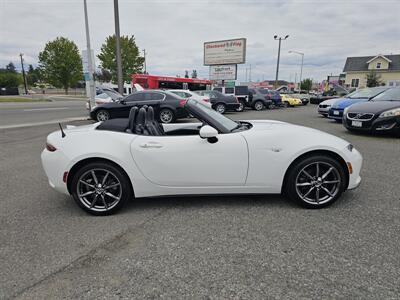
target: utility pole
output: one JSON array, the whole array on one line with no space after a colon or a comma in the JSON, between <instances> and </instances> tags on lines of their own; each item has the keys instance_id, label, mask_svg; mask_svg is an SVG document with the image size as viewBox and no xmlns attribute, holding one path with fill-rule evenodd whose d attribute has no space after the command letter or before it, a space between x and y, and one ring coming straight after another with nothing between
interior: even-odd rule
<instances>
[{"instance_id":1,"label":"utility pole","mask_svg":"<svg viewBox=\"0 0 400 300\"><path fill-rule=\"evenodd\" d=\"M248 73L248 69L246 66L245 78L246 84L248 81L248 75L247 77Z\"/></svg>"},{"instance_id":2,"label":"utility pole","mask_svg":"<svg viewBox=\"0 0 400 300\"><path fill-rule=\"evenodd\" d=\"M252 82L251 73L251 65L250 63L249 70L249 82Z\"/></svg>"},{"instance_id":3,"label":"utility pole","mask_svg":"<svg viewBox=\"0 0 400 300\"><path fill-rule=\"evenodd\" d=\"M278 86L278 82L279 66L280 60L281 42L282 40L286 40L289 36L290 35L286 35L284 38L276 36L275 34L274 39L279 41L278 53L277 62L276 72L275 85L275 90Z\"/></svg>"},{"instance_id":4,"label":"utility pole","mask_svg":"<svg viewBox=\"0 0 400 300\"><path fill-rule=\"evenodd\" d=\"M123 83L121 55L120 40L120 32L119 19L119 15L118 0L114 0L114 9L115 25L116 45L116 54L117 68L117 72L118 90L121 95L123 95Z\"/></svg>"},{"instance_id":5,"label":"utility pole","mask_svg":"<svg viewBox=\"0 0 400 300\"><path fill-rule=\"evenodd\" d=\"M300 73L299 86L299 90L301 89L302 75L303 69L304 57L304 53L296 51L289 51L289 53L294 53L300 55L301 55L302 59L301 60L301 68Z\"/></svg>"},{"instance_id":6,"label":"utility pole","mask_svg":"<svg viewBox=\"0 0 400 300\"><path fill-rule=\"evenodd\" d=\"M93 67L94 62L92 60L92 52L90 42L89 25L88 21L87 4L86 0L84 0L84 5L85 23L86 35L87 49L86 49L88 64L88 76L86 76L86 84L89 83L89 114L90 112L92 107L92 103L94 106L95 97L95 93L94 72L94 65Z\"/></svg>"},{"instance_id":7,"label":"utility pole","mask_svg":"<svg viewBox=\"0 0 400 300\"><path fill-rule=\"evenodd\" d=\"M146 51L147 50L143 49L144 59L144 74L147 74L146 57Z\"/></svg>"},{"instance_id":8,"label":"utility pole","mask_svg":"<svg viewBox=\"0 0 400 300\"><path fill-rule=\"evenodd\" d=\"M23 77L24 85L25 92L26 96L28 94L27 85L27 80L24 68L23 59L23 53L20 53L21 63Z\"/></svg>"}]
</instances>

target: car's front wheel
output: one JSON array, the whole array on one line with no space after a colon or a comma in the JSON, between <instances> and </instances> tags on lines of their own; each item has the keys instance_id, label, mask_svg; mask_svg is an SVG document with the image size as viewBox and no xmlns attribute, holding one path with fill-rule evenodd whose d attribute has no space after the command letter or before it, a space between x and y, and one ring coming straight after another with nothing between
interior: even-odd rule
<instances>
[{"instance_id":1,"label":"car's front wheel","mask_svg":"<svg viewBox=\"0 0 400 300\"><path fill-rule=\"evenodd\" d=\"M167 108L164 108L160 110L159 114L159 118L161 122L166 124L171 123L173 122L175 118L174 114L172 110Z\"/></svg>"},{"instance_id":2,"label":"car's front wheel","mask_svg":"<svg viewBox=\"0 0 400 300\"><path fill-rule=\"evenodd\" d=\"M283 192L285 194L291 199L303 206L309 208L320 208L328 206L337 200L341 195L345 189L346 183L346 171L340 163L335 159L328 156L314 155L300 160L290 169L284 185Z\"/></svg>"},{"instance_id":3,"label":"car's front wheel","mask_svg":"<svg viewBox=\"0 0 400 300\"><path fill-rule=\"evenodd\" d=\"M73 197L76 202L82 209L91 214L96 215L107 215L115 213L118 210L132 197L132 191L129 179L125 173L118 167L111 163L99 161L87 164L77 171L73 176L70 189Z\"/></svg>"},{"instance_id":4,"label":"car's front wheel","mask_svg":"<svg viewBox=\"0 0 400 300\"><path fill-rule=\"evenodd\" d=\"M110 115L108 111L103 109L99 110L96 114L96 117L97 121L105 121L109 119L110 119Z\"/></svg>"}]
</instances>

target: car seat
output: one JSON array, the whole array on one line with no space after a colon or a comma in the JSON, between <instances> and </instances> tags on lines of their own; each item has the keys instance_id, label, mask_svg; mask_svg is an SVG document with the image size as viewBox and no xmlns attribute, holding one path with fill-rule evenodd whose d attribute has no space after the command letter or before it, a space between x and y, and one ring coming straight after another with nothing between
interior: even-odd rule
<instances>
[{"instance_id":1,"label":"car seat","mask_svg":"<svg viewBox=\"0 0 400 300\"><path fill-rule=\"evenodd\" d=\"M135 106L131 108L129 116L128 127L126 131L129 133L135 133L136 116L137 116L139 110L137 106Z\"/></svg>"},{"instance_id":2,"label":"car seat","mask_svg":"<svg viewBox=\"0 0 400 300\"><path fill-rule=\"evenodd\" d=\"M158 136L164 135L164 130L162 126L159 122L155 120L154 115L154 111L153 107L149 106L147 109L146 120L146 127L151 135Z\"/></svg>"},{"instance_id":3,"label":"car seat","mask_svg":"<svg viewBox=\"0 0 400 300\"><path fill-rule=\"evenodd\" d=\"M135 125L135 129L134 133L140 135L149 135L149 131L147 130L145 125L146 123L146 111L144 107L140 108L136 118Z\"/></svg>"}]
</instances>

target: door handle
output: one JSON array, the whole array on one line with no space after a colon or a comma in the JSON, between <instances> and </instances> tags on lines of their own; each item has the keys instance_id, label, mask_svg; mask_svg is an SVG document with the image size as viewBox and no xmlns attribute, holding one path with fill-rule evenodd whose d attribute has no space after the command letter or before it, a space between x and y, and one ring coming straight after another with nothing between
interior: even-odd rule
<instances>
[{"instance_id":1,"label":"door handle","mask_svg":"<svg viewBox=\"0 0 400 300\"><path fill-rule=\"evenodd\" d=\"M139 145L142 148L161 148L164 146L158 143L150 142L147 143L143 143Z\"/></svg>"}]
</instances>

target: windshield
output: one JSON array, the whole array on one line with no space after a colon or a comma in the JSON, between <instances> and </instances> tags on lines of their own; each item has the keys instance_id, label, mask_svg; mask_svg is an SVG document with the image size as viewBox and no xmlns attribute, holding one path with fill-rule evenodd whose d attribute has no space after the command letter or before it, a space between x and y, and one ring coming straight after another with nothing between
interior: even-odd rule
<instances>
[{"instance_id":1,"label":"windshield","mask_svg":"<svg viewBox=\"0 0 400 300\"><path fill-rule=\"evenodd\" d=\"M383 92L388 89L385 87L382 87L378 88L367 88L356 91L352 93L345 97L354 99L357 98L370 98L374 97L379 94Z\"/></svg>"},{"instance_id":2,"label":"windshield","mask_svg":"<svg viewBox=\"0 0 400 300\"><path fill-rule=\"evenodd\" d=\"M373 101L400 101L400 88L395 88L387 90L374 98Z\"/></svg>"},{"instance_id":3,"label":"windshield","mask_svg":"<svg viewBox=\"0 0 400 300\"><path fill-rule=\"evenodd\" d=\"M200 121L205 122L209 125L213 126L215 125L210 123L212 122L207 122L207 119L212 119L214 124L215 123L219 123L218 124L226 129L226 131L230 132L236 128L238 127L238 123L237 123L230 119L226 117L209 107L200 102L193 100L188 100L187 103L191 109L191 113L193 109L193 113L197 112L196 116ZM203 118L199 115L203 115L207 118Z\"/></svg>"}]
</instances>

